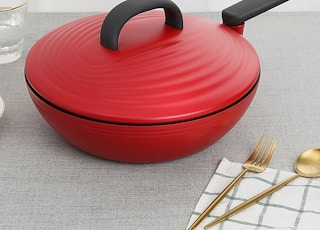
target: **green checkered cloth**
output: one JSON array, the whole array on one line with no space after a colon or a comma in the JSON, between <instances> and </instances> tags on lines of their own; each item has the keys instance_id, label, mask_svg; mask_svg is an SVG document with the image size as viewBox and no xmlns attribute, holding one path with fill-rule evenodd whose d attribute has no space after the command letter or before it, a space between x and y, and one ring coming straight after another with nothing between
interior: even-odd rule
<instances>
[{"instance_id":1,"label":"green checkered cloth","mask_svg":"<svg viewBox=\"0 0 320 230\"><path fill-rule=\"evenodd\" d=\"M320 229L320 178L302 178L300 177L272 195L265 198L248 208L211 228L213 230L267 230L271 229L282 230L313 230ZM245 176L229 193L211 212L196 229L202 229L207 224L239 204L275 184L293 175L293 172L289 172L267 168L263 173L254 173L248 172ZM242 171L242 164L230 162L226 159L223 159L210 182L200 198L190 219L187 229L220 192Z\"/></svg>"}]
</instances>

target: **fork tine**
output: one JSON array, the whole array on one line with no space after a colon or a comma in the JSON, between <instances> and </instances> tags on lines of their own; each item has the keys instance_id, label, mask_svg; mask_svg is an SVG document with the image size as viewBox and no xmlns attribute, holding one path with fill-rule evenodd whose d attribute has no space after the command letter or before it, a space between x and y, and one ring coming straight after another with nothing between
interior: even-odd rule
<instances>
[{"instance_id":1,"label":"fork tine","mask_svg":"<svg viewBox=\"0 0 320 230\"><path fill-rule=\"evenodd\" d=\"M255 161L251 163L253 164L258 165L260 165L260 164L263 160L268 150L270 143L270 139L269 137L265 137L265 140L263 144L259 150L257 157L253 160Z\"/></svg>"},{"instance_id":2,"label":"fork tine","mask_svg":"<svg viewBox=\"0 0 320 230\"><path fill-rule=\"evenodd\" d=\"M270 160L275 148L276 142L277 141L272 138L268 138L268 142L267 142L264 150L261 154L261 158L256 162L257 163L255 164L260 166L267 161L269 163ZM269 162L268 160L269 158Z\"/></svg>"},{"instance_id":3,"label":"fork tine","mask_svg":"<svg viewBox=\"0 0 320 230\"><path fill-rule=\"evenodd\" d=\"M258 152L261 147L261 144L262 146L265 140L265 136L263 135L260 139L258 143L252 153L247 160L246 163L250 163L255 159Z\"/></svg>"},{"instance_id":4,"label":"fork tine","mask_svg":"<svg viewBox=\"0 0 320 230\"><path fill-rule=\"evenodd\" d=\"M277 141L276 140L272 140L272 144L273 143L270 149L268 154L265 159L264 162L260 163L263 164L260 166L267 167L267 165L268 165L270 161L274 151L277 144Z\"/></svg>"},{"instance_id":5,"label":"fork tine","mask_svg":"<svg viewBox=\"0 0 320 230\"><path fill-rule=\"evenodd\" d=\"M257 165L259 166L265 162L269 163L269 162L271 159L271 157L275 149L276 143L277 143L276 140L270 137L262 136L259 141L257 145L251 155L246 162L248 164L252 164Z\"/></svg>"},{"instance_id":6,"label":"fork tine","mask_svg":"<svg viewBox=\"0 0 320 230\"><path fill-rule=\"evenodd\" d=\"M267 137L266 141L265 141L264 145L261 149L261 150L255 160L254 164L260 166L264 161L269 150L271 145L272 145L273 139L271 137Z\"/></svg>"},{"instance_id":7,"label":"fork tine","mask_svg":"<svg viewBox=\"0 0 320 230\"><path fill-rule=\"evenodd\" d=\"M265 157L268 150L269 145L270 146L273 139L270 137L266 137L268 136L263 135L260 139L258 143L250 156L247 160L246 163L255 164L257 164L257 162L261 162Z\"/></svg>"}]
</instances>

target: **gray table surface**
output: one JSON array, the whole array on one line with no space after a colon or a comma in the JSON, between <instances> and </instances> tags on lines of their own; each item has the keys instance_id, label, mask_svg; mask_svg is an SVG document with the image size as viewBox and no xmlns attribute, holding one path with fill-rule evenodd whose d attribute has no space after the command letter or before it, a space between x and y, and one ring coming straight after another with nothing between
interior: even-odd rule
<instances>
[{"instance_id":1,"label":"gray table surface","mask_svg":"<svg viewBox=\"0 0 320 230\"><path fill-rule=\"evenodd\" d=\"M243 163L263 133L277 138L279 143L269 167L292 171L295 157L306 149L320 146L320 89L320 41L320 13L267 13L247 22L244 36L253 44L260 56L262 71L260 86L252 105L237 125L219 141L210 147L194 155L174 161L155 164L123 164L100 159L89 155L71 146L59 136L46 124L33 105L27 93L24 78L24 63L27 52L36 41L49 31L58 26L93 13L30 13L24 54L22 58L16 62L0 66L0 94L6 102L6 110L0 122L0 229L90 229L131 230L142 229L181 230L185 229L195 205L221 159L225 157L232 161ZM219 13L198 15L221 22Z\"/></svg>"}]
</instances>

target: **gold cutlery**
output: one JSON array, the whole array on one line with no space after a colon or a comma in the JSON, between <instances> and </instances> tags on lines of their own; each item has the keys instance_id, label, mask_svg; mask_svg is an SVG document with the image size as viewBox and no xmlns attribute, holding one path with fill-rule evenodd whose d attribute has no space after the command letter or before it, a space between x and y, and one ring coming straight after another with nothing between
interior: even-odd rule
<instances>
[{"instance_id":1,"label":"gold cutlery","mask_svg":"<svg viewBox=\"0 0 320 230\"><path fill-rule=\"evenodd\" d=\"M297 159L295 163L295 170L297 174L265 190L257 195L237 206L208 224L204 228L206 230L215 225L223 221L241 211L256 203L258 201L268 196L277 191L292 181L299 177L306 177L311 178L320 176L320 148L315 148L307 151L301 154Z\"/></svg>"},{"instance_id":2,"label":"gold cutlery","mask_svg":"<svg viewBox=\"0 0 320 230\"><path fill-rule=\"evenodd\" d=\"M240 180L245 174L245 173L249 171L259 173L265 170L270 162L271 158L276 146L277 141L270 137L262 136L259 141L252 153L245 163L243 165L243 171L224 189L210 204L189 228L188 230L192 230L193 229L200 224L200 223L213 209L226 195Z\"/></svg>"}]
</instances>

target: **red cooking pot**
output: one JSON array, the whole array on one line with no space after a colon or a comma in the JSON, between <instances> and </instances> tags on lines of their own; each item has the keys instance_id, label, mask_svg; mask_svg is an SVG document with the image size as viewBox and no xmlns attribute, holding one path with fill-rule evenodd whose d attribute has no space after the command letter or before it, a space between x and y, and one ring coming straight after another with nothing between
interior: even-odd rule
<instances>
[{"instance_id":1,"label":"red cooking pot","mask_svg":"<svg viewBox=\"0 0 320 230\"><path fill-rule=\"evenodd\" d=\"M223 11L224 24L220 24L188 14L182 15L178 7L171 0L128 0L115 7L110 13L91 16L72 22L52 31L39 40L30 51L27 57L25 68L25 74L28 90L35 105L46 121L63 137L73 145L92 155L115 161L138 163L146 163L172 160L195 153L211 145L227 133L239 120L250 104L256 92L260 74L260 62L254 49L242 35L244 21L284 2L272 0L245 0ZM152 10L163 7L164 11Z\"/></svg>"}]
</instances>

